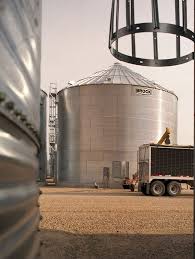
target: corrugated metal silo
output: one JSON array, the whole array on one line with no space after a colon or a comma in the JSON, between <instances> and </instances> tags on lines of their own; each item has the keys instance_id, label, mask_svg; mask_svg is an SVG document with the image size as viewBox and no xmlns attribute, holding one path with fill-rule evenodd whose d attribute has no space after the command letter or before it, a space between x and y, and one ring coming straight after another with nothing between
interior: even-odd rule
<instances>
[{"instance_id":1,"label":"corrugated metal silo","mask_svg":"<svg viewBox=\"0 0 195 259\"><path fill-rule=\"evenodd\" d=\"M111 174L111 182L114 187L114 182L124 177L136 173L137 169L137 153L138 147L144 143L157 142L167 127L172 128L171 143L177 143L177 98L175 94L136 73L116 62L114 65L107 69L96 73L89 77L78 81L76 85L65 88L58 93L58 106L59 126L58 149L58 177L59 181L69 184L91 184L95 181L101 183L103 179L103 167L109 167Z\"/></svg>"},{"instance_id":2,"label":"corrugated metal silo","mask_svg":"<svg viewBox=\"0 0 195 259\"><path fill-rule=\"evenodd\" d=\"M41 28L41 1L32 0L28 1L20 0L1 0L0 5L0 61L1 65L0 74L0 181L1 185L0 190L0 258L37 258L40 242L38 232L38 228L40 217L38 201L39 192L35 180L38 173L39 128L40 114L39 110L40 96L40 59L41 41L40 36Z\"/></svg>"},{"instance_id":3,"label":"corrugated metal silo","mask_svg":"<svg viewBox=\"0 0 195 259\"><path fill-rule=\"evenodd\" d=\"M40 111L40 139L41 143L40 144L40 152L39 156L40 160L39 167L39 175L38 180L43 181L46 179L47 169L47 146L46 142L47 132L47 93L42 90L41 89Z\"/></svg>"}]
</instances>

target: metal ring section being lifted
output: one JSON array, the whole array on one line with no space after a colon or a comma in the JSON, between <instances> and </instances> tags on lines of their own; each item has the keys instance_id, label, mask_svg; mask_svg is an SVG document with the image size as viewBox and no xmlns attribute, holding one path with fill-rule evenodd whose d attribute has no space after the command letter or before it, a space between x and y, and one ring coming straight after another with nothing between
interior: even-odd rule
<instances>
[{"instance_id":1,"label":"metal ring section being lifted","mask_svg":"<svg viewBox=\"0 0 195 259\"><path fill-rule=\"evenodd\" d=\"M175 0L175 16L176 24L162 23L159 22L158 5L158 0L152 0L152 23L139 23L135 24L134 0L126 0L126 26L122 28L119 28L119 0L113 0L112 5L110 27L109 44L109 48L113 56L119 60L122 61L133 64L145 66L155 66L153 67L172 66L182 64L190 61L194 59L194 51L188 54L183 56L180 55L181 51L180 41L180 37L186 38L194 42L195 40L195 34L191 30L187 29L187 11L186 0L182 0L183 25L180 26L179 4L180 0ZM136 57L136 44L135 35L138 33L143 33L145 32L149 32L153 33L153 49L154 59L149 59ZM164 33L176 35L176 57L167 59L159 59L158 54L158 33ZM130 56L120 52L119 49L119 39L130 34L131 36L132 55ZM116 24L116 29L114 33L114 24ZM116 8L116 14L114 13ZM117 20L114 22L114 18ZM115 47L113 46L115 42Z\"/></svg>"}]
</instances>

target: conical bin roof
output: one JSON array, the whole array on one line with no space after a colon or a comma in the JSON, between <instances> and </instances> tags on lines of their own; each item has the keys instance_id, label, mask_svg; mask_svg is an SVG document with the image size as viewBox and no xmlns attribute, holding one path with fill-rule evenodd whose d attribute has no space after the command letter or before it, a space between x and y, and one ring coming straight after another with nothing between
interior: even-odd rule
<instances>
[{"instance_id":1,"label":"conical bin roof","mask_svg":"<svg viewBox=\"0 0 195 259\"><path fill-rule=\"evenodd\" d=\"M148 79L137 73L125 66L119 63L114 63L113 65L106 69L97 72L87 77L77 81L77 82L72 85L67 86L68 88L71 87L86 85L103 85L107 84L128 85L138 86L152 88L162 90L170 93L175 95L174 92L170 91L167 89L157 84L153 81Z\"/></svg>"}]
</instances>

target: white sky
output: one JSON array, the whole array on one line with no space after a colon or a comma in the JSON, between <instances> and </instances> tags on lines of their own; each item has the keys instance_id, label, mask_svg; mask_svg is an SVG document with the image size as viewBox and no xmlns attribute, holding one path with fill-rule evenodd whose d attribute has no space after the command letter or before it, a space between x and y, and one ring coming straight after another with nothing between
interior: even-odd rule
<instances>
[{"instance_id":1,"label":"white sky","mask_svg":"<svg viewBox=\"0 0 195 259\"><path fill-rule=\"evenodd\" d=\"M50 82L57 82L59 90L65 87L68 81L72 80L76 81L98 71L108 67L117 61L110 53L108 49L108 38L111 4L111 0L43 0L42 35L42 83L41 88L48 92ZM144 67L123 63L126 66L161 85L166 88L175 92L179 99L178 106L178 144L193 144L193 61L186 64L174 67L158 68ZM135 0L136 23L147 22L151 20L150 4L152 0ZM175 0L159 0L160 22L174 22L174 4ZM174 57L175 53L175 37L166 35L166 37L159 35L160 56L165 57ZM137 42L137 52L140 57L151 57L151 36L146 34L136 36ZM193 20L193 0L188 0L188 27L192 30ZM192 50L192 44L185 39L182 43L182 52L187 53L189 49ZM120 47L122 51L129 51L128 39L121 41ZM124 0L120 0L122 14ZM124 21L123 16L120 21L122 26Z\"/></svg>"}]
</instances>

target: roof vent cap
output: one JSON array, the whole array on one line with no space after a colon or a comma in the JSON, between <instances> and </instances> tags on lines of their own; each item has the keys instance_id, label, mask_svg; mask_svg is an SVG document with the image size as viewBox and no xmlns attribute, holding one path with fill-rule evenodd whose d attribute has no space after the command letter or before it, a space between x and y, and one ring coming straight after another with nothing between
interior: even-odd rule
<instances>
[{"instance_id":1,"label":"roof vent cap","mask_svg":"<svg viewBox=\"0 0 195 259\"><path fill-rule=\"evenodd\" d=\"M68 81L68 86L75 86L76 84L76 82L74 81Z\"/></svg>"}]
</instances>

